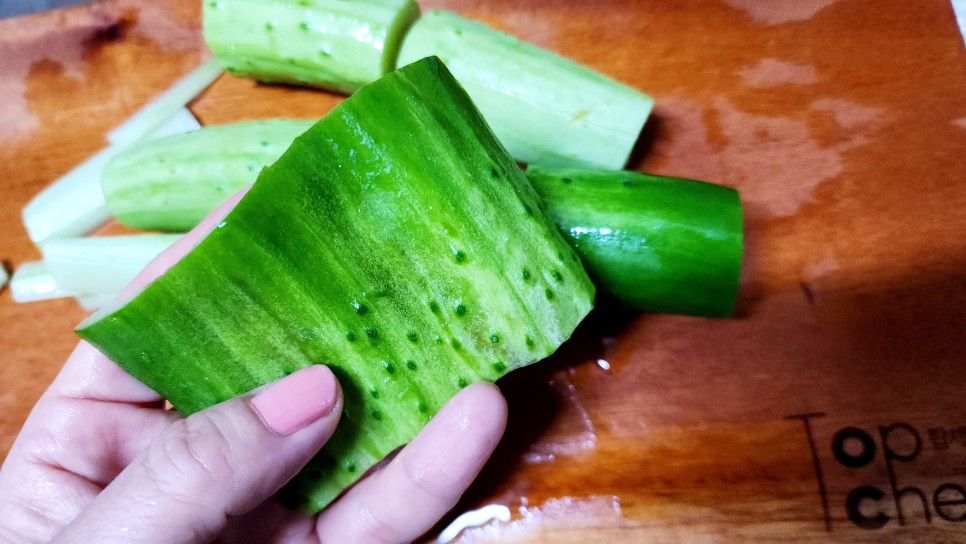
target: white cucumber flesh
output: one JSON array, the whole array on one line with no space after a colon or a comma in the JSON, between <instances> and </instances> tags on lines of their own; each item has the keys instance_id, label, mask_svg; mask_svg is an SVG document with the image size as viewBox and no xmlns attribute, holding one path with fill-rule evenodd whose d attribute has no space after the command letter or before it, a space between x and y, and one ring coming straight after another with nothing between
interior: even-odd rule
<instances>
[{"instance_id":1,"label":"white cucumber flesh","mask_svg":"<svg viewBox=\"0 0 966 544\"><path fill-rule=\"evenodd\" d=\"M110 219L111 215L102 190L102 178L104 170L110 160L137 141L132 139L139 130L140 125L132 125L124 130L125 135L118 142L103 149L49 185L34 197L22 211L22 219L29 236L35 244L40 245L50 239L79 237L89 233ZM151 130L145 135L139 135L148 139L167 136L201 128L194 116L182 104L172 111L165 109L169 117L158 124L154 124L154 117L149 115Z\"/></svg>"},{"instance_id":2,"label":"white cucumber flesh","mask_svg":"<svg viewBox=\"0 0 966 544\"><path fill-rule=\"evenodd\" d=\"M137 235L105 236L51 240L41 246L44 261L48 270L62 291L76 297L95 296L117 296L126 285L131 282L144 267L181 236L176 234L135 234Z\"/></svg>"},{"instance_id":3,"label":"white cucumber flesh","mask_svg":"<svg viewBox=\"0 0 966 544\"><path fill-rule=\"evenodd\" d=\"M12 298L15 302L22 303L34 302L66 297L70 295L60 288L43 261L30 261L22 264L15 269L10 281L10 286Z\"/></svg>"},{"instance_id":4,"label":"white cucumber flesh","mask_svg":"<svg viewBox=\"0 0 966 544\"><path fill-rule=\"evenodd\" d=\"M434 54L445 62L469 95L512 156L521 162L551 166L571 166L618 170L624 167L653 106L653 100L638 90L617 82L591 69L478 22L469 20L451 12L436 10L425 13L411 28L400 51L399 63L403 64Z\"/></svg>"}]
</instances>

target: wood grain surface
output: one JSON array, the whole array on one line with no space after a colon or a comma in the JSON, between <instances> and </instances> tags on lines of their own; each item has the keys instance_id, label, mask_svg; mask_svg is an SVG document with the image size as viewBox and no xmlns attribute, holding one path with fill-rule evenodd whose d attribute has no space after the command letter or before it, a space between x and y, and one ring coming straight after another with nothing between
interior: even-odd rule
<instances>
[{"instance_id":1,"label":"wood grain surface","mask_svg":"<svg viewBox=\"0 0 966 544\"><path fill-rule=\"evenodd\" d=\"M738 314L728 321L636 314L601 306L554 358L510 376L501 384L511 403L511 427L498 453L454 514L495 503L509 507L512 520L465 531L460 542L795 542L966 542L966 52L948 0L433 0L422 5L458 11L564 54L651 94L657 102L630 168L712 181L739 188L746 206L747 253ZM66 10L0 21L0 254L9 269L39 257L20 223L20 210L43 186L104 146L106 133L208 55L202 41L198 0L106 0ZM0 294L0 454L5 455L30 409L76 342L72 329L85 313L69 300L17 305L7 289ZM191 106L203 124L277 116L319 118L341 99L324 92L265 86L224 75Z\"/></svg>"}]
</instances>

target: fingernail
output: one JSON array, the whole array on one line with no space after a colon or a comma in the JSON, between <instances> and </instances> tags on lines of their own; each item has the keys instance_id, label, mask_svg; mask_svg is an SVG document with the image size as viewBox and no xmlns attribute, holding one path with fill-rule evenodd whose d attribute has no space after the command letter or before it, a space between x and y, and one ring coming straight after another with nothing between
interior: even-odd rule
<instances>
[{"instance_id":1,"label":"fingernail","mask_svg":"<svg viewBox=\"0 0 966 544\"><path fill-rule=\"evenodd\" d=\"M330 369L320 365L314 365L300 370L272 384L252 398L250 402L251 407L271 431L282 436L290 435L305 427L330 412L336 402L337 391L336 380Z\"/></svg>"}]
</instances>

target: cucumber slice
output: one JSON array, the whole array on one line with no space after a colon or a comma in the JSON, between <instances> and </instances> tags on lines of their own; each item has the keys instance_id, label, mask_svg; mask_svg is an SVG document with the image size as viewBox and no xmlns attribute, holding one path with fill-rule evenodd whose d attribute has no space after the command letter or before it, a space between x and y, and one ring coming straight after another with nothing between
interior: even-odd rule
<instances>
[{"instance_id":1,"label":"cucumber slice","mask_svg":"<svg viewBox=\"0 0 966 544\"><path fill-rule=\"evenodd\" d=\"M78 333L188 414L310 365L323 362L334 368L344 388L346 408L341 425L327 447L288 488L288 498L309 512L321 509L383 456L412 438L449 397L471 381L496 379L510 370L545 358L565 340L592 307L594 288L574 253L541 209L535 192L440 60L428 58L390 74L352 96L296 140L276 163L263 171L251 190L217 228L179 263L132 300L107 307L79 325Z\"/></svg>"},{"instance_id":2,"label":"cucumber slice","mask_svg":"<svg viewBox=\"0 0 966 544\"><path fill-rule=\"evenodd\" d=\"M251 121L227 125L207 127L201 130L156 140L149 144L136 146L115 157L104 170L102 188L110 212L124 225L141 230L188 231L221 202L255 180L261 169L278 159L296 137L313 125L312 121Z\"/></svg>"},{"instance_id":3,"label":"cucumber slice","mask_svg":"<svg viewBox=\"0 0 966 544\"><path fill-rule=\"evenodd\" d=\"M399 62L403 64L428 55L437 55L447 64L512 155L520 161L555 166L582 166L616 170L624 167L654 104L652 99L636 90L562 57L476 22L447 11L430 11L415 23L406 37L401 50Z\"/></svg>"},{"instance_id":4,"label":"cucumber slice","mask_svg":"<svg viewBox=\"0 0 966 544\"><path fill-rule=\"evenodd\" d=\"M410 26L419 16L419 5L413 0L205 0L203 11L205 40L218 59L230 73L263 81L314 86L345 93L351 93L394 68L401 40Z\"/></svg>"},{"instance_id":5,"label":"cucumber slice","mask_svg":"<svg viewBox=\"0 0 966 544\"><path fill-rule=\"evenodd\" d=\"M599 289L615 294L624 304L646 311L724 318L732 313L737 298L742 258L743 234L742 208L738 192L733 189L698 181L629 172L607 172L530 166L526 175L544 201L546 210L576 250Z\"/></svg>"}]
</instances>

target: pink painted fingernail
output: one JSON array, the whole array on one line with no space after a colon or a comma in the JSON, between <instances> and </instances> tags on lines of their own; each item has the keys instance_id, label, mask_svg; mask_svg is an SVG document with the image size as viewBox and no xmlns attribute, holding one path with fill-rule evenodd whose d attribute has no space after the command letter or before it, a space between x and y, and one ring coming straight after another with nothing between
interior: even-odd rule
<instances>
[{"instance_id":1,"label":"pink painted fingernail","mask_svg":"<svg viewBox=\"0 0 966 544\"><path fill-rule=\"evenodd\" d=\"M252 408L270 430L279 435L286 436L294 433L332 411L336 402L337 392L336 380L331 370L325 366L315 365L300 370L272 384L252 398L250 402Z\"/></svg>"}]
</instances>

